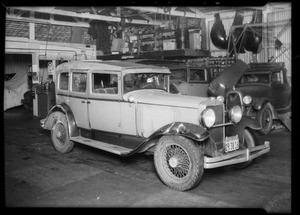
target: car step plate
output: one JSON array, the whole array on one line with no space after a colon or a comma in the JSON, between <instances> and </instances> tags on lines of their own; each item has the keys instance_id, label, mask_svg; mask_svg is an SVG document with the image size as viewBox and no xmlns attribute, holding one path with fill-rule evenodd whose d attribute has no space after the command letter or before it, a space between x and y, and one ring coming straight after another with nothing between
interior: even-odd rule
<instances>
[{"instance_id":1,"label":"car step plate","mask_svg":"<svg viewBox=\"0 0 300 215\"><path fill-rule=\"evenodd\" d=\"M116 154L121 155L125 155L130 153L134 149L127 148L120 146L111 144L104 142L94 140L80 136L75 136L77 137L71 137L70 140L76 142L86 145L96 148L106 151Z\"/></svg>"}]
</instances>

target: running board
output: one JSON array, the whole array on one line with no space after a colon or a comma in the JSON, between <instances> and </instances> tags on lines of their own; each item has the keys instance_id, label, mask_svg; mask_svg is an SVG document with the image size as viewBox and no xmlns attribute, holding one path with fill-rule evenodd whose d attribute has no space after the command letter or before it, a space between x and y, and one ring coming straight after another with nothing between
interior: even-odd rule
<instances>
[{"instance_id":1,"label":"running board","mask_svg":"<svg viewBox=\"0 0 300 215\"><path fill-rule=\"evenodd\" d=\"M127 148L120 146L111 144L104 142L94 140L80 136L76 136L74 137L70 137L70 140L76 142L93 147L99 149L116 154L123 156L128 154L134 150L134 149Z\"/></svg>"}]
</instances>

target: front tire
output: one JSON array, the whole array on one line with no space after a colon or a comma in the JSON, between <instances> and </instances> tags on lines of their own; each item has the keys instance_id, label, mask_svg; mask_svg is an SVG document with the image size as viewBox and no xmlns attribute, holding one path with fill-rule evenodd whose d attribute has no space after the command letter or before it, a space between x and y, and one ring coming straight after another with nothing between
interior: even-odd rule
<instances>
[{"instance_id":1,"label":"front tire","mask_svg":"<svg viewBox=\"0 0 300 215\"><path fill-rule=\"evenodd\" d=\"M200 183L203 175L204 170L203 163L203 154L200 148L191 140L181 136L163 136L156 147L154 154L154 162L156 170L161 180L169 187L176 190L185 191L191 189Z\"/></svg>"},{"instance_id":2,"label":"front tire","mask_svg":"<svg viewBox=\"0 0 300 215\"><path fill-rule=\"evenodd\" d=\"M273 123L272 112L271 105L269 104L265 104L262 109L258 112L257 116L260 123L261 123L262 129L261 128L258 132L263 135L266 135L271 131Z\"/></svg>"},{"instance_id":3,"label":"front tire","mask_svg":"<svg viewBox=\"0 0 300 215\"><path fill-rule=\"evenodd\" d=\"M248 149L252 148L256 146L256 142L257 142L254 136L251 132L250 130L246 129L244 131L244 138L243 143L241 147L243 149L249 148ZM249 160L249 161L241 163L234 165L236 168L242 169L248 167L252 162L252 160Z\"/></svg>"},{"instance_id":4,"label":"front tire","mask_svg":"<svg viewBox=\"0 0 300 215\"><path fill-rule=\"evenodd\" d=\"M53 125L51 131L51 140L54 147L58 152L62 153L66 153L70 152L73 148L74 146L74 142L72 141L70 141L70 137L68 127L68 122L66 116L61 112L56 112L55 115L56 115L53 121Z\"/></svg>"}]
</instances>

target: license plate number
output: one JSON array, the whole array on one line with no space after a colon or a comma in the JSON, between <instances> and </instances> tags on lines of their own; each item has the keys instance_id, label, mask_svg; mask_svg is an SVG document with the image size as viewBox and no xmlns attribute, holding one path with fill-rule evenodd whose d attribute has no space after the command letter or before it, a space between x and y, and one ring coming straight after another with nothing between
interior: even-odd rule
<instances>
[{"instance_id":1,"label":"license plate number","mask_svg":"<svg viewBox=\"0 0 300 215\"><path fill-rule=\"evenodd\" d=\"M226 153L232 151L239 149L239 139L237 134L236 136L226 137L225 140L225 151Z\"/></svg>"}]
</instances>

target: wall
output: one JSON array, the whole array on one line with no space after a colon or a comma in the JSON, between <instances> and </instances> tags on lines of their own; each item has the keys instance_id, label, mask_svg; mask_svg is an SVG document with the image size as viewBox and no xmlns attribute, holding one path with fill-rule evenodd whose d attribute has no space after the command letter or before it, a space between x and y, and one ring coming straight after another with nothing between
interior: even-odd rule
<instances>
[{"instance_id":1,"label":"wall","mask_svg":"<svg viewBox=\"0 0 300 215\"><path fill-rule=\"evenodd\" d=\"M19 21L8 21L7 19L5 29L5 54L27 54L32 55L32 71L39 74L40 70L39 65L39 59L58 60L62 59L67 60L75 60L96 59L96 46L94 45L92 40L87 33L88 28L82 28L81 35L79 35L81 39L80 43L71 43L72 33L72 27L56 25L40 24L30 23ZM5 68L9 71L8 67Z\"/></svg>"},{"instance_id":2,"label":"wall","mask_svg":"<svg viewBox=\"0 0 300 215\"><path fill-rule=\"evenodd\" d=\"M268 26L263 28L263 38L262 43L263 49L257 56L257 62L267 62L272 59L272 57L276 58L274 62L284 62L286 66L289 79L291 78L291 48L291 22L286 21L291 19L291 7L283 7L283 10L279 10L273 11L272 7L267 6L265 11L263 11L263 22L277 22L277 24ZM207 33L208 48L211 52L211 55L215 57L227 55L227 51L217 49L212 43L210 39L210 34L212 26L214 22L213 14L206 19L208 35ZM220 13L220 15L226 32L227 38L235 15L235 11L230 11L232 12ZM247 52L244 54L239 54L238 58L242 60L247 63L251 62L254 59L252 53ZM252 15L252 11L244 13L244 24L251 21ZM275 47L275 39L277 38L283 43L282 47L278 51ZM283 52L286 48L287 51Z\"/></svg>"}]
</instances>

